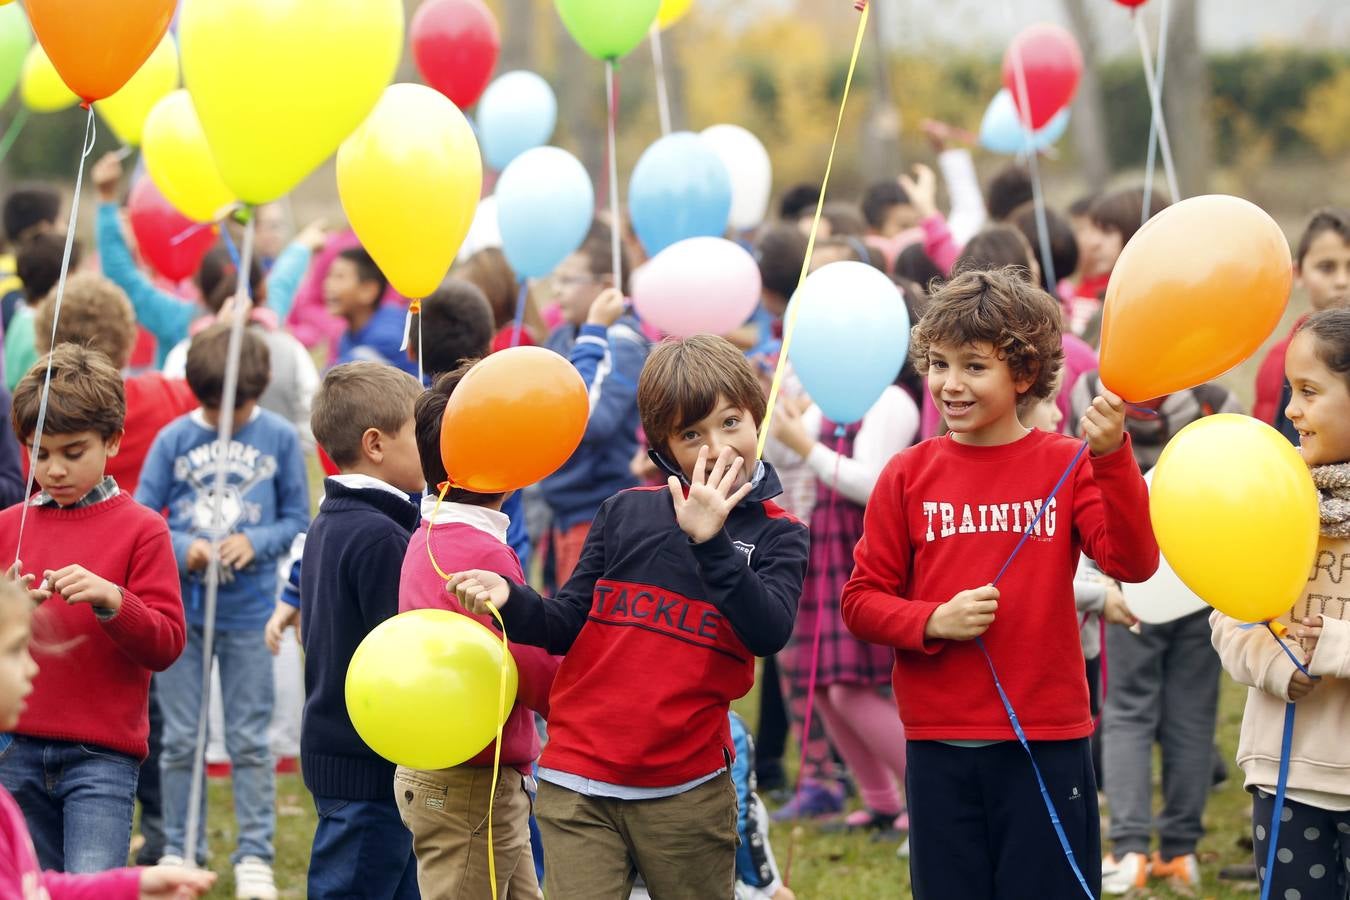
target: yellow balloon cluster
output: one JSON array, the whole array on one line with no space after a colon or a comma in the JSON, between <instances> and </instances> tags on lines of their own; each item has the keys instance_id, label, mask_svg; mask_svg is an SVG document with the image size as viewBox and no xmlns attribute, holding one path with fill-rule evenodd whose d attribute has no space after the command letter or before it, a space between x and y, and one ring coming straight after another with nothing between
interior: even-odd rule
<instances>
[{"instance_id":1,"label":"yellow balloon cluster","mask_svg":"<svg viewBox=\"0 0 1350 900\"><path fill-rule=\"evenodd\" d=\"M149 113L159 101L177 88L179 81L179 58L176 44L171 34L166 34L149 58L124 86L111 96L95 102L95 109L105 120L122 143L129 146L140 146L144 126Z\"/></svg>"},{"instance_id":2,"label":"yellow balloon cluster","mask_svg":"<svg viewBox=\"0 0 1350 900\"><path fill-rule=\"evenodd\" d=\"M73 106L80 102L79 97L68 88L58 73L41 44L35 42L29 50L20 77L20 97L25 106L35 112L44 113L56 112Z\"/></svg>"},{"instance_id":3,"label":"yellow balloon cluster","mask_svg":"<svg viewBox=\"0 0 1350 900\"><path fill-rule=\"evenodd\" d=\"M142 152L149 175L166 199L185 216L199 222L212 221L237 200L222 180L188 91L177 90L160 100L151 111L144 124Z\"/></svg>"},{"instance_id":4,"label":"yellow balloon cluster","mask_svg":"<svg viewBox=\"0 0 1350 900\"><path fill-rule=\"evenodd\" d=\"M1286 614L1305 587L1315 556L1319 533L1319 499L1307 467L1297 450L1271 426L1247 416L1220 414L1197 420L1178 433L1164 450L1151 477L1150 518L1162 553L1183 582L1205 601L1230 617L1248 622L1262 622Z\"/></svg>"}]
</instances>

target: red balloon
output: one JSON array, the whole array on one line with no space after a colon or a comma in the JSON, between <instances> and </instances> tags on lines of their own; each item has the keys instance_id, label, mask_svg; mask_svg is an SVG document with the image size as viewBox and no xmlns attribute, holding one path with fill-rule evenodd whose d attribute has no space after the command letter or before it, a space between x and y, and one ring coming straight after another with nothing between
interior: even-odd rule
<instances>
[{"instance_id":1,"label":"red balloon","mask_svg":"<svg viewBox=\"0 0 1350 900\"><path fill-rule=\"evenodd\" d=\"M1044 23L1028 27L1014 38L1003 60L1002 79L1022 117L1029 117L1032 129L1039 129L1072 101L1083 69L1082 54L1074 37L1063 27ZM1020 57L1024 74L1028 109L1024 109L1021 90L1018 84L1016 60Z\"/></svg>"},{"instance_id":2,"label":"red balloon","mask_svg":"<svg viewBox=\"0 0 1350 900\"><path fill-rule=\"evenodd\" d=\"M217 241L215 226L202 226L185 217L172 206L148 177L142 177L132 189L128 201L129 220L141 255L159 274L173 281L181 281L197 272L203 258Z\"/></svg>"},{"instance_id":3,"label":"red balloon","mask_svg":"<svg viewBox=\"0 0 1350 900\"><path fill-rule=\"evenodd\" d=\"M495 18L480 0L430 0L420 7L412 21L410 33L413 54L418 68L428 84L445 95L462 110L472 106L480 97L490 82L500 52L500 36Z\"/></svg>"},{"instance_id":4,"label":"red balloon","mask_svg":"<svg viewBox=\"0 0 1350 900\"><path fill-rule=\"evenodd\" d=\"M1143 5L1148 0L1114 0L1119 4L1128 8L1136 8Z\"/></svg>"}]
</instances>

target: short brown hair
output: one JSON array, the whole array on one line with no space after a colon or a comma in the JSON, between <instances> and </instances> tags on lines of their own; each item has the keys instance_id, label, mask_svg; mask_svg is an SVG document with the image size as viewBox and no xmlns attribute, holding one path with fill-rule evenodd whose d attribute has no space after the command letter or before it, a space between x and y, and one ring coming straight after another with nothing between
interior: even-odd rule
<instances>
[{"instance_id":1,"label":"short brown hair","mask_svg":"<svg viewBox=\"0 0 1350 900\"><path fill-rule=\"evenodd\" d=\"M205 409L219 409L223 400L223 390L228 359L231 323L223 322L211 326L193 337L188 351L186 363L186 379L195 396ZM267 388L270 378L270 355L266 343L253 328L245 326L243 334L235 402L235 406L258 399Z\"/></svg>"},{"instance_id":2,"label":"short brown hair","mask_svg":"<svg viewBox=\"0 0 1350 900\"><path fill-rule=\"evenodd\" d=\"M929 371L929 350L935 342L958 347L983 342L991 345L999 358L1007 362L1014 379L1031 379L1031 387L1018 399L1019 405L1048 397L1052 392L1063 358L1060 306L1052 297L1026 280L1024 270L1009 267L999 270L965 272L934 291L928 309L912 334L911 358L920 375Z\"/></svg>"},{"instance_id":3,"label":"short brown hair","mask_svg":"<svg viewBox=\"0 0 1350 900\"><path fill-rule=\"evenodd\" d=\"M136 318L130 302L123 290L104 276L94 273L79 273L69 276L64 293L60 318L56 324L55 344L71 343L92 348L103 353L119 368L126 366L136 339ZM50 294L37 308L34 322L36 347L40 354L51 350L55 297Z\"/></svg>"},{"instance_id":4,"label":"short brown hair","mask_svg":"<svg viewBox=\"0 0 1350 900\"><path fill-rule=\"evenodd\" d=\"M39 232L27 238L17 249L15 256L15 272L23 284L24 297L27 303L35 306L58 285L65 251L65 237L51 232ZM80 261L80 246L77 241L72 247L69 269L73 271Z\"/></svg>"},{"instance_id":5,"label":"short brown hair","mask_svg":"<svg viewBox=\"0 0 1350 900\"><path fill-rule=\"evenodd\" d=\"M713 412L720 397L749 411L758 428L765 414L765 397L754 371L741 351L724 338L710 335L697 335L686 339L668 339L653 349L639 378L637 401L640 418L650 446L662 454L668 452L668 440L681 429L704 418Z\"/></svg>"},{"instance_id":6,"label":"short brown hair","mask_svg":"<svg viewBox=\"0 0 1350 900\"><path fill-rule=\"evenodd\" d=\"M514 322L519 289L518 279L501 248L489 247L472 254L455 273L460 278L475 285L481 290L491 309L496 331Z\"/></svg>"},{"instance_id":7,"label":"short brown hair","mask_svg":"<svg viewBox=\"0 0 1350 900\"><path fill-rule=\"evenodd\" d=\"M450 276L435 291L421 302L421 311L412 315L409 327L409 343L416 353L420 351L423 370L433 376L456 370L464 360L481 358L491 351L494 333L492 310L481 289L469 280Z\"/></svg>"},{"instance_id":8,"label":"short brown hair","mask_svg":"<svg viewBox=\"0 0 1350 900\"><path fill-rule=\"evenodd\" d=\"M326 374L313 402L311 425L316 440L336 465L343 468L356 464L360 457L363 436L368 429L374 428L388 435L398 434L412 419L412 408L422 390L415 377L392 366L368 361L359 361L336 366Z\"/></svg>"},{"instance_id":9,"label":"short brown hair","mask_svg":"<svg viewBox=\"0 0 1350 900\"><path fill-rule=\"evenodd\" d=\"M1144 219L1144 201L1142 188L1126 188L1107 193L1097 198L1088 210L1088 217L1100 230L1121 234L1122 244L1127 243L1142 226ZM1157 215L1171 203L1166 194L1154 188L1150 197L1148 219Z\"/></svg>"},{"instance_id":10,"label":"short brown hair","mask_svg":"<svg viewBox=\"0 0 1350 900\"><path fill-rule=\"evenodd\" d=\"M120 373L103 352L74 344L61 344L29 370L15 388L11 416L15 433L21 443L27 444L35 433L49 359L51 374L44 428L46 434L66 435L86 431L97 432L105 441L123 431L126 413L124 384Z\"/></svg>"},{"instance_id":11,"label":"short brown hair","mask_svg":"<svg viewBox=\"0 0 1350 900\"><path fill-rule=\"evenodd\" d=\"M414 411L416 438L423 474L430 491L439 494L441 484L449 480L441 455L441 436L444 414L452 393L478 360L467 360L454 370L440 375L430 388L417 399ZM446 501L482 506L489 505L502 497L502 493L482 494L455 487L448 490L445 496Z\"/></svg>"}]
</instances>

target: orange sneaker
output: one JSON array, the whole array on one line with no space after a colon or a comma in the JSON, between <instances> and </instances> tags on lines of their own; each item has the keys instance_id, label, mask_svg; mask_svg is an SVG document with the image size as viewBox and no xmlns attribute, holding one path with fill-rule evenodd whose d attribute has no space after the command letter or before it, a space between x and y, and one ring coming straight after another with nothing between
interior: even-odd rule
<instances>
[{"instance_id":1,"label":"orange sneaker","mask_svg":"<svg viewBox=\"0 0 1350 900\"><path fill-rule=\"evenodd\" d=\"M1152 856L1149 872L1154 879L1166 879L1173 888L1190 889L1198 888L1200 884L1200 874L1196 854L1185 854L1164 862L1160 853L1155 851Z\"/></svg>"}]
</instances>

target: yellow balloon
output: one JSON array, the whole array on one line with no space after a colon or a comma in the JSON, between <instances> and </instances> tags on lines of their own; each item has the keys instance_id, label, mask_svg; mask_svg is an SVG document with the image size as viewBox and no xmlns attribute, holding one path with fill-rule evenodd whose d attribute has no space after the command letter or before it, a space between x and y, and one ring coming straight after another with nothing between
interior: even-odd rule
<instances>
[{"instance_id":1,"label":"yellow balloon","mask_svg":"<svg viewBox=\"0 0 1350 900\"><path fill-rule=\"evenodd\" d=\"M449 270L474 218L482 186L482 158L472 129L461 111L440 92L419 84L390 85L368 119L342 144L337 157L337 182L342 205L354 231L396 290L408 297L423 298L435 291Z\"/></svg>"},{"instance_id":2,"label":"yellow balloon","mask_svg":"<svg viewBox=\"0 0 1350 900\"><path fill-rule=\"evenodd\" d=\"M519 676L512 656L503 653L501 639L475 620L447 609L425 609L406 612L383 622L368 634L352 656L344 686L348 715L361 738L379 755L397 764L418 769L441 769L461 764L484 750L496 738L503 658L507 666L506 714L514 704Z\"/></svg>"},{"instance_id":3,"label":"yellow balloon","mask_svg":"<svg viewBox=\"0 0 1350 900\"><path fill-rule=\"evenodd\" d=\"M1271 426L1247 416L1223 414L1202 418L1181 430L1165 448L1153 472L1150 505L1151 520L1161 551L1182 581L1206 602L1230 617L1248 622L1259 622L1285 615L1305 588L1315 557L1319 533L1319 498L1307 468L1297 450Z\"/></svg>"},{"instance_id":4,"label":"yellow balloon","mask_svg":"<svg viewBox=\"0 0 1350 900\"><path fill-rule=\"evenodd\" d=\"M658 15L657 21L660 28L664 29L674 24L685 16L692 7L694 0L662 0Z\"/></svg>"},{"instance_id":5,"label":"yellow balloon","mask_svg":"<svg viewBox=\"0 0 1350 900\"><path fill-rule=\"evenodd\" d=\"M35 42L29 50L24 63L20 79L20 96L24 105L35 112L46 113L59 111L75 105L81 101L63 81L40 44Z\"/></svg>"},{"instance_id":6,"label":"yellow balloon","mask_svg":"<svg viewBox=\"0 0 1350 900\"><path fill-rule=\"evenodd\" d=\"M255 206L281 198L323 163L370 112L394 74L403 47L404 17L402 0L184 0L178 31L183 49L184 75L224 182L240 200Z\"/></svg>"},{"instance_id":7,"label":"yellow balloon","mask_svg":"<svg viewBox=\"0 0 1350 900\"><path fill-rule=\"evenodd\" d=\"M214 221L224 209L237 201L222 180L188 91L181 89L164 96L151 110L144 123L142 139L142 153L149 175L166 199L187 217L199 222Z\"/></svg>"},{"instance_id":8,"label":"yellow balloon","mask_svg":"<svg viewBox=\"0 0 1350 900\"><path fill-rule=\"evenodd\" d=\"M150 111L161 99L175 90L179 82L179 63L177 47L172 34L167 34L143 65L124 86L111 96L95 102L95 108L125 146L138 146L141 142L143 128Z\"/></svg>"}]
</instances>

